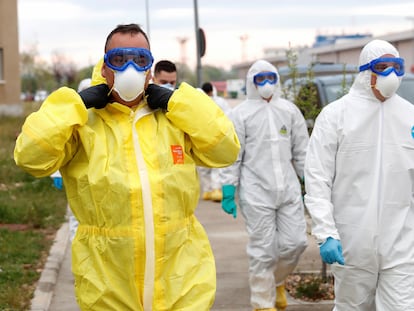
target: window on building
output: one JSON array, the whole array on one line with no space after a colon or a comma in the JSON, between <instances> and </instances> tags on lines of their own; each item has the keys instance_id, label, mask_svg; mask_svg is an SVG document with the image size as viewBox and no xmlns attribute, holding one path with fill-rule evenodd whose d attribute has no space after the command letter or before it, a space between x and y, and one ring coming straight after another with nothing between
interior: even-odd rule
<instances>
[{"instance_id":1,"label":"window on building","mask_svg":"<svg viewBox=\"0 0 414 311\"><path fill-rule=\"evenodd\" d=\"M4 49L0 48L0 81L4 80L4 73L3 75L4 69L4 65L3 50Z\"/></svg>"}]
</instances>

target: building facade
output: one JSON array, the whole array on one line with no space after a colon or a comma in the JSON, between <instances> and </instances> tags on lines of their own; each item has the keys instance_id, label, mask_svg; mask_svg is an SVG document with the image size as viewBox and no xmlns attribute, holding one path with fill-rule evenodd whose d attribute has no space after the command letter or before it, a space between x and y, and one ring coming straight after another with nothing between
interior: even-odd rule
<instances>
[{"instance_id":1,"label":"building facade","mask_svg":"<svg viewBox=\"0 0 414 311\"><path fill-rule=\"evenodd\" d=\"M0 0L0 112L4 110L4 105L16 105L20 103L20 93L21 87L19 65L18 25L18 17L17 0Z\"/></svg>"},{"instance_id":2,"label":"building facade","mask_svg":"<svg viewBox=\"0 0 414 311\"><path fill-rule=\"evenodd\" d=\"M310 49L308 51L312 60L315 62L322 62L345 63L358 65L359 57L362 47L370 41L374 39L380 39L388 41L396 47L400 53L400 57L404 58L405 62L405 71L408 72L414 73L414 29L402 32L389 34L374 38L365 38L350 40L337 44Z\"/></svg>"},{"instance_id":3,"label":"building facade","mask_svg":"<svg viewBox=\"0 0 414 311\"><path fill-rule=\"evenodd\" d=\"M414 73L414 29L402 32L389 34L377 37L364 37L345 40L341 40L333 44L328 44L323 46L311 48L299 48L294 50L298 57L296 65L304 65L308 66L312 63L339 63L351 65L358 65L360 52L364 45L374 39L380 39L388 41L398 49L401 57L405 59L405 71ZM278 53L278 55L266 56L262 57L278 68L288 65L288 61L285 53ZM245 78L248 70L254 61L250 61L234 65L232 69L236 71L239 78Z\"/></svg>"}]
</instances>

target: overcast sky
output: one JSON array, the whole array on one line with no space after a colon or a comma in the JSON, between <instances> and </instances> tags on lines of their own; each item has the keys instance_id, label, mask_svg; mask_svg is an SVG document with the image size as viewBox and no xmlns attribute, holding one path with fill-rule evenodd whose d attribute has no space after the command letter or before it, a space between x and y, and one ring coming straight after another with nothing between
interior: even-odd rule
<instances>
[{"instance_id":1,"label":"overcast sky","mask_svg":"<svg viewBox=\"0 0 414 311\"><path fill-rule=\"evenodd\" d=\"M239 63L242 59L253 60L262 58L264 48L312 45L317 34L339 34L370 33L376 36L414 28L414 0L378 0L374 1L352 0L343 1L331 0L283 0L198 0L198 14L199 26L205 31L207 42L206 54L202 59L202 63L222 67L229 69L232 64ZM190 66L195 66L195 29L194 0L40 0L18 0L20 50L24 51L36 46L41 58L48 62L53 53L63 54L80 67L93 64L103 55L103 47L107 35L116 25L124 23L138 23L149 33L152 52L156 60L165 59L176 61L187 60ZM179 42L182 38L187 40L183 50ZM248 37L243 46L241 36ZM147 3L149 13L147 18Z\"/></svg>"}]
</instances>

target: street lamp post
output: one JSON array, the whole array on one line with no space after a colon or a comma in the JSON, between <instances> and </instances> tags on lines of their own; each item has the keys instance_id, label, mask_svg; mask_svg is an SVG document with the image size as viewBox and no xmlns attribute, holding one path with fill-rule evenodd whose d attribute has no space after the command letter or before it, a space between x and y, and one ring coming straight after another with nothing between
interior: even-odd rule
<instances>
[{"instance_id":1,"label":"street lamp post","mask_svg":"<svg viewBox=\"0 0 414 311\"><path fill-rule=\"evenodd\" d=\"M201 87L202 70L201 61L200 41L201 40L200 35L199 27L198 14L198 5L197 0L194 0L194 7L195 25L196 43L197 63L196 67L197 77L197 87Z\"/></svg>"},{"instance_id":2,"label":"street lamp post","mask_svg":"<svg viewBox=\"0 0 414 311\"><path fill-rule=\"evenodd\" d=\"M413 35L412 36L411 41L413 41L414 39L414 16L406 16L406 19L411 21L412 23L412 25L411 30ZM412 61L411 67L410 65L409 68L410 72L414 73L414 57L413 55L412 59L413 63ZM408 69L408 66L407 67Z\"/></svg>"},{"instance_id":3,"label":"street lamp post","mask_svg":"<svg viewBox=\"0 0 414 311\"><path fill-rule=\"evenodd\" d=\"M149 39L150 37L150 29L149 12L149 5L148 0L145 0L146 12L146 28L147 26L146 32Z\"/></svg>"}]
</instances>

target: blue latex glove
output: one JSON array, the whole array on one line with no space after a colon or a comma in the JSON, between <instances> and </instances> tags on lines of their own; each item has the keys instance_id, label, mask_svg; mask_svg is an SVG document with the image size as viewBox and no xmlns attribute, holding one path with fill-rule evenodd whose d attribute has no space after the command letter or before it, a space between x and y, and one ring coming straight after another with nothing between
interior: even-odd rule
<instances>
[{"instance_id":1,"label":"blue latex glove","mask_svg":"<svg viewBox=\"0 0 414 311\"><path fill-rule=\"evenodd\" d=\"M63 188L63 182L62 177L53 177L53 183L56 188L60 190L64 189Z\"/></svg>"},{"instance_id":2,"label":"blue latex glove","mask_svg":"<svg viewBox=\"0 0 414 311\"><path fill-rule=\"evenodd\" d=\"M326 241L320 246L320 255L322 259L325 263L331 264L337 262L342 265L344 265L344 260L342 252L342 246L340 241L332 238L333 237L328 237Z\"/></svg>"},{"instance_id":3,"label":"blue latex glove","mask_svg":"<svg viewBox=\"0 0 414 311\"><path fill-rule=\"evenodd\" d=\"M235 202L235 195L236 187L233 185L223 185L222 188L222 195L223 195L221 204L222 208L226 213L231 214L232 214L235 219L237 216L237 206Z\"/></svg>"}]
</instances>

